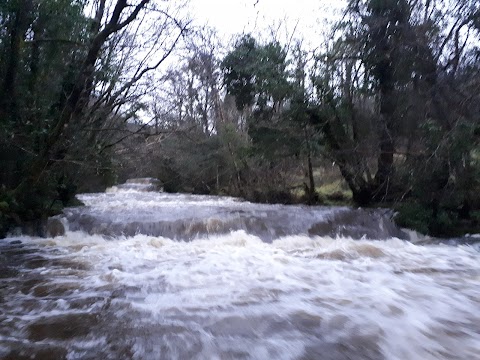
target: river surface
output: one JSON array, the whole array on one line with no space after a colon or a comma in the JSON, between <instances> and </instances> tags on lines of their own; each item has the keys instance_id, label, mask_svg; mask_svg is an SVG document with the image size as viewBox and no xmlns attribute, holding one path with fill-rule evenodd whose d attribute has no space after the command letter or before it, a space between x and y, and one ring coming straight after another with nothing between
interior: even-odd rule
<instances>
[{"instance_id":1,"label":"river surface","mask_svg":"<svg viewBox=\"0 0 480 360\"><path fill-rule=\"evenodd\" d=\"M81 195L87 207L67 210L61 221L68 226L66 234L54 238L12 237L0 241L0 359L343 359L397 360L414 359L480 359L480 254L478 245L419 245L394 237L373 239L366 225L372 222L345 215L352 211L345 208L314 208L251 204L230 198L143 193L135 190L120 191L110 193ZM356 239L342 234L341 229L354 227L353 221L359 221ZM386 225L381 224L375 232L382 235ZM347 218L348 225L333 224Z\"/></svg>"}]
</instances>

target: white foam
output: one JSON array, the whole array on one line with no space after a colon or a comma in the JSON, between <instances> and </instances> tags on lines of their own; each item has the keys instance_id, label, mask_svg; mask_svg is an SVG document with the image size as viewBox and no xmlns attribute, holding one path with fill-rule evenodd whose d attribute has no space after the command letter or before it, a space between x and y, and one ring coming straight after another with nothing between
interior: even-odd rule
<instances>
[{"instance_id":1,"label":"white foam","mask_svg":"<svg viewBox=\"0 0 480 360\"><path fill-rule=\"evenodd\" d=\"M480 348L480 253L470 246L451 247L444 245L419 246L396 239L378 241L299 236L284 237L267 244L242 231L200 239L189 242L179 242L166 238L140 235L109 241L100 236L90 236L80 232L69 232L64 236L48 239L23 238L24 243L38 247L52 258L74 261L86 265L76 278L67 280L76 282L82 296L103 295L117 289L124 291L111 304L117 322L124 316L132 316L133 326L146 329L144 335L132 334L123 336L136 336L132 346L136 358L159 358L158 340L169 344L171 358L191 357L186 348L202 344L195 354L196 358L221 358L244 351L253 359L277 358L294 359L318 344L350 344L360 337L366 347L377 347L385 359L479 359ZM165 333L162 340L148 338L161 323L181 330ZM69 312L65 302L60 301L49 310L37 309L37 315L49 315L49 311ZM51 269L45 274L52 284L63 282L60 269ZM358 359L370 356L359 347ZM19 302L28 295L17 294L15 301ZM124 310L125 306L134 310L133 316Z\"/></svg>"}]
</instances>

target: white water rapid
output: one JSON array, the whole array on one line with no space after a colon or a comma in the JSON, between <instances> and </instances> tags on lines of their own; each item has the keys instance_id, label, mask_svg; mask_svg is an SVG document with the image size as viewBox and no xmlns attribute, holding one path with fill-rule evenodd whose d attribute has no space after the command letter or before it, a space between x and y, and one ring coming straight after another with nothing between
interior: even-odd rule
<instances>
[{"instance_id":1,"label":"white water rapid","mask_svg":"<svg viewBox=\"0 0 480 360\"><path fill-rule=\"evenodd\" d=\"M117 189L115 193L80 195L87 207L67 210L63 221L71 226L64 235L53 238L13 237L0 240L0 359L307 359L342 360L346 359L397 360L480 359L480 254L478 245L417 245L395 237L372 239L372 234L384 234L389 225L376 215L367 219L344 208L314 208L251 204L230 198L150 193ZM368 231L373 218L381 223L373 233ZM359 238L354 239L341 232L346 229ZM347 225L334 223L347 220Z\"/></svg>"}]
</instances>

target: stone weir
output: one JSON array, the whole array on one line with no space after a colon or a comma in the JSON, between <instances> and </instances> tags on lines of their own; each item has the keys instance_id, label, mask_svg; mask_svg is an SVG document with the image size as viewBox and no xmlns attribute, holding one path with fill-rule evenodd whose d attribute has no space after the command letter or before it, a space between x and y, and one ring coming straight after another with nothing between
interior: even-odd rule
<instances>
[{"instance_id":1,"label":"stone weir","mask_svg":"<svg viewBox=\"0 0 480 360\"><path fill-rule=\"evenodd\" d=\"M50 236L61 235L67 230L74 231L83 231L89 234L99 234L112 238L120 236L133 236L138 234L167 237L172 239L185 240L242 230L267 242L286 236L296 235L342 237L377 239L399 238L408 239L409 235L397 227L391 220L391 211L380 209L357 209L346 207L336 207L256 204L228 197L181 194L169 194L151 190L160 188L157 181L136 179L109 189L105 193L83 194L77 196L86 206L65 209L63 214L49 220L48 231Z\"/></svg>"},{"instance_id":2,"label":"stone weir","mask_svg":"<svg viewBox=\"0 0 480 360\"><path fill-rule=\"evenodd\" d=\"M147 192L162 192L163 188L161 183L159 179L153 178L135 178L133 179L127 179L126 183L113 186L106 189L106 193L113 193L121 191L127 191L132 190L130 191Z\"/></svg>"}]
</instances>

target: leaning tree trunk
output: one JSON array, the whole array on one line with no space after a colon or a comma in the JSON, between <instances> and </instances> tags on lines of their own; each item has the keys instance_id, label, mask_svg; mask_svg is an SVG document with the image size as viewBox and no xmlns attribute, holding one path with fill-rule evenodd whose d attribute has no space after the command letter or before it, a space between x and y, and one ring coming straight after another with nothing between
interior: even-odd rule
<instances>
[{"instance_id":1,"label":"leaning tree trunk","mask_svg":"<svg viewBox=\"0 0 480 360\"><path fill-rule=\"evenodd\" d=\"M366 180L364 176L364 168L363 163L356 152L355 148L349 140L344 128L338 116L326 119L322 119L320 115L314 111L309 111L310 121L315 124L321 124L321 128L327 142L331 150L331 154L343 177L352 192L353 199L356 204L362 206L366 206L372 203L373 199L373 191L374 187L372 183Z\"/></svg>"},{"instance_id":2,"label":"leaning tree trunk","mask_svg":"<svg viewBox=\"0 0 480 360\"><path fill-rule=\"evenodd\" d=\"M395 146L394 143L394 132L393 128L396 106L394 83L394 70L388 61L382 60L378 67L382 71L378 70L377 76L379 80L380 100L380 112L378 133L379 139L379 152L377 162L377 171L375 176L373 196L374 196L374 201L378 202L389 201L393 191L394 159Z\"/></svg>"}]
</instances>

